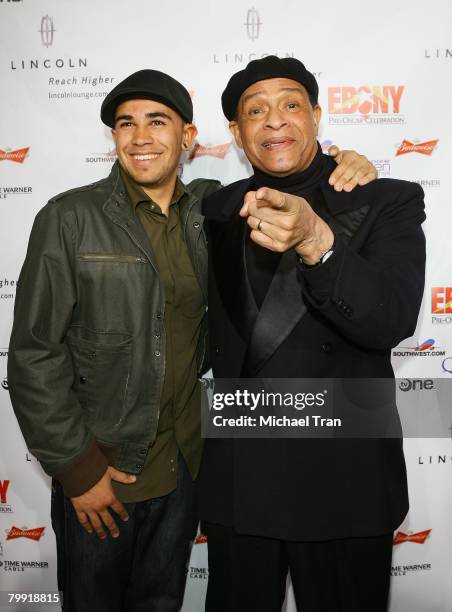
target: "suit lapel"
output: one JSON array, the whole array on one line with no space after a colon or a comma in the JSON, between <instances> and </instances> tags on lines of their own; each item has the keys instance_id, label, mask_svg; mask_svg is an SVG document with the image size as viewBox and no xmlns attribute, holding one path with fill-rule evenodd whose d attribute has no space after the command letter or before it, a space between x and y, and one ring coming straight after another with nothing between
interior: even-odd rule
<instances>
[{"instance_id":1,"label":"suit lapel","mask_svg":"<svg viewBox=\"0 0 452 612\"><path fill-rule=\"evenodd\" d=\"M295 261L296 255L292 250L283 254L259 313L254 324L243 366L244 375L253 376L271 356L282 342L286 339L306 312L306 308L302 296L301 288L297 279Z\"/></svg>"}]
</instances>

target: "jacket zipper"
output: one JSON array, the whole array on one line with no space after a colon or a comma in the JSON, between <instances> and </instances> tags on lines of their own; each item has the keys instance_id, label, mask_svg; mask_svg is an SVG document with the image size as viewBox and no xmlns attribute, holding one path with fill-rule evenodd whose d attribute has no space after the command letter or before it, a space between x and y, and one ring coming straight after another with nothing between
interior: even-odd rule
<instances>
[{"instance_id":1,"label":"jacket zipper","mask_svg":"<svg viewBox=\"0 0 452 612\"><path fill-rule=\"evenodd\" d=\"M147 261L144 257L128 255L104 254L87 253L78 255L78 259L82 261L103 262L109 262L132 263L147 263Z\"/></svg>"}]
</instances>

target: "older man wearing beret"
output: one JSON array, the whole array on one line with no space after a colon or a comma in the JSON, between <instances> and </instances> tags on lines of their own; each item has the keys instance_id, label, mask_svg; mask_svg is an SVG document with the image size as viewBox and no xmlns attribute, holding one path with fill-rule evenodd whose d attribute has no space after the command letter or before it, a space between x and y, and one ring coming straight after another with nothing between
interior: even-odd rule
<instances>
[{"instance_id":1,"label":"older man wearing beret","mask_svg":"<svg viewBox=\"0 0 452 612\"><path fill-rule=\"evenodd\" d=\"M425 218L422 190L417 184L391 179L377 181L351 193L335 191L327 181L333 166L316 141L321 116L316 79L299 60L293 58L279 59L275 56L253 61L231 78L222 96L223 109L233 135L253 166L253 175L210 195L203 205L209 245L209 333L213 374L218 379L259 378L392 378L391 348L414 332L423 293L425 246L421 224ZM209 546L209 581L206 608L207 612L281 612L287 575L290 571L298 612L385 612L387 608L392 549L392 533L404 519L408 508L406 473L401 439L338 439L328 439L206 439L199 479L202 519Z\"/></svg>"},{"instance_id":2,"label":"older man wearing beret","mask_svg":"<svg viewBox=\"0 0 452 612\"><path fill-rule=\"evenodd\" d=\"M206 342L207 256L200 199L221 187L217 181L198 179L185 186L177 176L181 153L191 148L197 134L189 92L171 76L155 70L143 70L129 76L110 92L101 107L101 120L112 129L118 158L107 178L54 197L36 216L18 289L8 371L12 403L29 448L52 479L52 520L57 542L59 588L63 593L63 610L74 612L177 612L182 604L189 547L196 524L193 508L193 483L199 468L201 449L198 375L205 368ZM363 158L352 153L335 174L337 188L373 179L373 167Z\"/></svg>"}]
</instances>

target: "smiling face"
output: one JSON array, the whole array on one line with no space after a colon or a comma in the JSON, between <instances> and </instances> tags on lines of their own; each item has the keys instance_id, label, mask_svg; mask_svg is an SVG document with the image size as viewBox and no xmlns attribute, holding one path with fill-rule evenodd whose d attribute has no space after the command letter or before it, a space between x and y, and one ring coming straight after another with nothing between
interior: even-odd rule
<instances>
[{"instance_id":1,"label":"smiling face","mask_svg":"<svg viewBox=\"0 0 452 612\"><path fill-rule=\"evenodd\" d=\"M317 137L321 111L317 104L313 109L305 88L298 82L285 78L276 78L256 82L245 90L239 100L236 120L230 122L229 126L239 147L243 149L247 157L253 166L269 174L276 176L286 176L303 170L309 166L317 151Z\"/></svg>"},{"instance_id":2,"label":"smiling face","mask_svg":"<svg viewBox=\"0 0 452 612\"><path fill-rule=\"evenodd\" d=\"M112 132L119 162L124 170L139 184L144 188L169 187L175 183L180 157L182 150L190 148L197 131L194 125L184 123L181 117L175 111L163 104L152 100L132 99L124 102L117 107L115 115L115 126Z\"/></svg>"}]
</instances>

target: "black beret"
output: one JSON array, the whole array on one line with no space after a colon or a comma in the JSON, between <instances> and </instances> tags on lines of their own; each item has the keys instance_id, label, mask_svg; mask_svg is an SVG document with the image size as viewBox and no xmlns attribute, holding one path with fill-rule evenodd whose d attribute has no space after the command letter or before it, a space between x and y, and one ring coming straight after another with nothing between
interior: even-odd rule
<instances>
[{"instance_id":1,"label":"black beret","mask_svg":"<svg viewBox=\"0 0 452 612\"><path fill-rule=\"evenodd\" d=\"M129 76L117 85L105 98L101 107L101 120L109 127L114 127L115 112L118 105L130 99L147 99L156 101L166 105L178 113L188 123L193 122L193 107L191 98L189 93L183 85L167 74L156 70L144 69Z\"/></svg>"},{"instance_id":2,"label":"black beret","mask_svg":"<svg viewBox=\"0 0 452 612\"><path fill-rule=\"evenodd\" d=\"M277 78L287 78L298 82L304 86L313 102L317 105L319 89L317 82L313 74L308 71L302 62L294 58L281 58L274 55L251 61L244 69L234 74L230 79L222 95L222 106L224 114L229 121L234 118L239 100L243 92L250 86L256 82L263 80Z\"/></svg>"}]
</instances>

